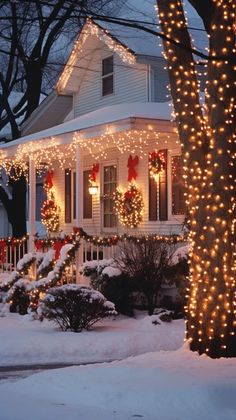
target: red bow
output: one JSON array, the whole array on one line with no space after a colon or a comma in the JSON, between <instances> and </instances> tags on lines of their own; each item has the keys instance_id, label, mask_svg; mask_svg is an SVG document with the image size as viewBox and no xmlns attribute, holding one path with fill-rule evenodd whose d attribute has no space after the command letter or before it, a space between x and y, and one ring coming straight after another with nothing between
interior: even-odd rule
<instances>
[{"instance_id":1,"label":"red bow","mask_svg":"<svg viewBox=\"0 0 236 420\"><path fill-rule=\"evenodd\" d=\"M53 186L53 180L52 182L53 176L53 171L47 171L45 178L45 180L46 188L50 190Z\"/></svg>"},{"instance_id":2,"label":"red bow","mask_svg":"<svg viewBox=\"0 0 236 420\"><path fill-rule=\"evenodd\" d=\"M3 239L1 242L0 240L0 263L5 263L6 261L6 243Z\"/></svg>"},{"instance_id":3,"label":"red bow","mask_svg":"<svg viewBox=\"0 0 236 420\"><path fill-rule=\"evenodd\" d=\"M131 155L130 155L128 159L127 168L128 166L128 181L131 182L133 178L135 181L137 177L137 171L135 169L135 165L136 167L139 162L139 160L138 156L135 156L133 159Z\"/></svg>"},{"instance_id":4,"label":"red bow","mask_svg":"<svg viewBox=\"0 0 236 420\"><path fill-rule=\"evenodd\" d=\"M97 173L99 172L99 164L97 163L95 164L93 164L90 174L90 179L92 182L96 182Z\"/></svg>"},{"instance_id":5,"label":"red bow","mask_svg":"<svg viewBox=\"0 0 236 420\"><path fill-rule=\"evenodd\" d=\"M62 246L63 248L64 242L60 241L56 241L53 246L53 248L55 251L55 258L56 260L60 257L60 253Z\"/></svg>"},{"instance_id":6,"label":"red bow","mask_svg":"<svg viewBox=\"0 0 236 420\"><path fill-rule=\"evenodd\" d=\"M36 251L41 251L39 250L43 249L44 245L44 241L39 239L35 241L35 245Z\"/></svg>"}]
</instances>

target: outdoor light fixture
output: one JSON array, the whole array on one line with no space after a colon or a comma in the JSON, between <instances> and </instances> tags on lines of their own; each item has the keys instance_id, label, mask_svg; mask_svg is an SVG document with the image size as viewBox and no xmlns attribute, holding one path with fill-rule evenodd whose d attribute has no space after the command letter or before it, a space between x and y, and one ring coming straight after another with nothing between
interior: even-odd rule
<instances>
[{"instance_id":1,"label":"outdoor light fixture","mask_svg":"<svg viewBox=\"0 0 236 420\"><path fill-rule=\"evenodd\" d=\"M92 195L96 195L98 192L98 185L94 184L96 185L90 185L88 189L89 190L89 194Z\"/></svg>"}]
</instances>

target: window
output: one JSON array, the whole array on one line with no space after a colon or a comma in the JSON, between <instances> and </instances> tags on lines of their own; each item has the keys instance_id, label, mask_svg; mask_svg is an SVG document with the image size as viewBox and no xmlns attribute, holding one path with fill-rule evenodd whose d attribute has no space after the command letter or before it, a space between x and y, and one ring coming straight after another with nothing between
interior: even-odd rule
<instances>
[{"instance_id":1,"label":"window","mask_svg":"<svg viewBox=\"0 0 236 420\"><path fill-rule=\"evenodd\" d=\"M105 96L113 93L113 73L114 69L113 62L113 56L110 56L102 60L102 96Z\"/></svg>"},{"instance_id":2,"label":"window","mask_svg":"<svg viewBox=\"0 0 236 420\"><path fill-rule=\"evenodd\" d=\"M180 156L173 156L171 162L172 184L172 214L175 215L181 215L185 214L184 188L183 171L183 164L182 157Z\"/></svg>"},{"instance_id":3,"label":"window","mask_svg":"<svg viewBox=\"0 0 236 420\"><path fill-rule=\"evenodd\" d=\"M163 221L168 219L167 195L167 150L161 150L157 153L160 154L165 163L165 168L159 173L158 177L157 182L149 175L149 221L155 221L159 220Z\"/></svg>"},{"instance_id":4,"label":"window","mask_svg":"<svg viewBox=\"0 0 236 420\"><path fill-rule=\"evenodd\" d=\"M36 177L36 221L41 221L41 210L43 203L46 199L47 198L46 193L44 189L44 183L45 171L41 174L37 174Z\"/></svg>"},{"instance_id":5,"label":"window","mask_svg":"<svg viewBox=\"0 0 236 420\"><path fill-rule=\"evenodd\" d=\"M159 220L164 221L168 219L167 200L167 150L162 150L158 153L161 153L164 159L165 163L165 169L160 172L159 177Z\"/></svg>"},{"instance_id":6,"label":"window","mask_svg":"<svg viewBox=\"0 0 236 420\"><path fill-rule=\"evenodd\" d=\"M89 193L89 189L88 191L89 185L89 176L91 171L89 170L87 170L83 172L83 217L84 219L88 219L92 218L92 197Z\"/></svg>"},{"instance_id":7,"label":"window","mask_svg":"<svg viewBox=\"0 0 236 420\"><path fill-rule=\"evenodd\" d=\"M115 214L114 213L114 206L115 202L114 198L114 193L116 192L117 182L117 167L114 165L110 166L108 166L104 167L103 178L103 191L104 195L103 208L103 224L104 228L112 228L117 226L117 218Z\"/></svg>"}]
</instances>

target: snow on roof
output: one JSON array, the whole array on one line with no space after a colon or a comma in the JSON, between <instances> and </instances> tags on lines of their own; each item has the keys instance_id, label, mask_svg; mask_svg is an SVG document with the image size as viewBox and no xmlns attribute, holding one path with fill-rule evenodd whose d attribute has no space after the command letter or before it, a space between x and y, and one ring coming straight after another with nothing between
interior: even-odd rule
<instances>
[{"instance_id":1,"label":"snow on roof","mask_svg":"<svg viewBox=\"0 0 236 420\"><path fill-rule=\"evenodd\" d=\"M108 31L114 37L129 48L138 55L161 57L163 48L162 47L161 39L159 37L136 28L127 27L107 22L99 21L99 25ZM160 28L156 8L155 10L156 0L126 0L120 10L114 17L128 19L136 22L142 26L145 26L155 31L159 32ZM184 7L185 13L188 20L188 26L191 28L190 31L191 36L194 41L193 43L195 47L203 52L208 42L206 33L202 21L192 6L188 2L184 2Z\"/></svg>"},{"instance_id":2,"label":"snow on roof","mask_svg":"<svg viewBox=\"0 0 236 420\"><path fill-rule=\"evenodd\" d=\"M157 103L152 102L146 103L126 103L105 107L86 114L64 123L42 131L23 137L19 139L0 146L0 148L6 148L31 141L57 136L68 133L83 130L97 126L131 118L138 118L162 120L171 120L171 102Z\"/></svg>"}]
</instances>

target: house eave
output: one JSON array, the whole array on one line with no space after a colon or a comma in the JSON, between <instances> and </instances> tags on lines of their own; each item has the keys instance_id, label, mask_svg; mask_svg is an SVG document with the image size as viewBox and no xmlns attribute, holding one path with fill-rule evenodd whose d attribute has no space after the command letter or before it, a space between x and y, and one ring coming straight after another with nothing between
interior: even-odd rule
<instances>
[{"instance_id":1,"label":"house eave","mask_svg":"<svg viewBox=\"0 0 236 420\"><path fill-rule=\"evenodd\" d=\"M18 139L13 142L4 144L0 146L0 150L3 150L9 158L14 156L16 154L18 146L31 142L44 141L44 147L47 148L47 144L45 144L48 140L48 147L50 147L50 141L55 138L58 146L66 145L72 143L74 135L79 135L83 137L84 140L92 138L97 138L103 135L115 134L123 131L134 130L145 130L149 132L154 132L176 134L176 127L175 123L167 120L159 119L136 117L128 117L130 118L121 119L104 124L100 124L77 130L69 130L53 136L47 137L42 136L36 139L32 140L28 137L24 142L24 139Z\"/></svg>"}]
</instances>

